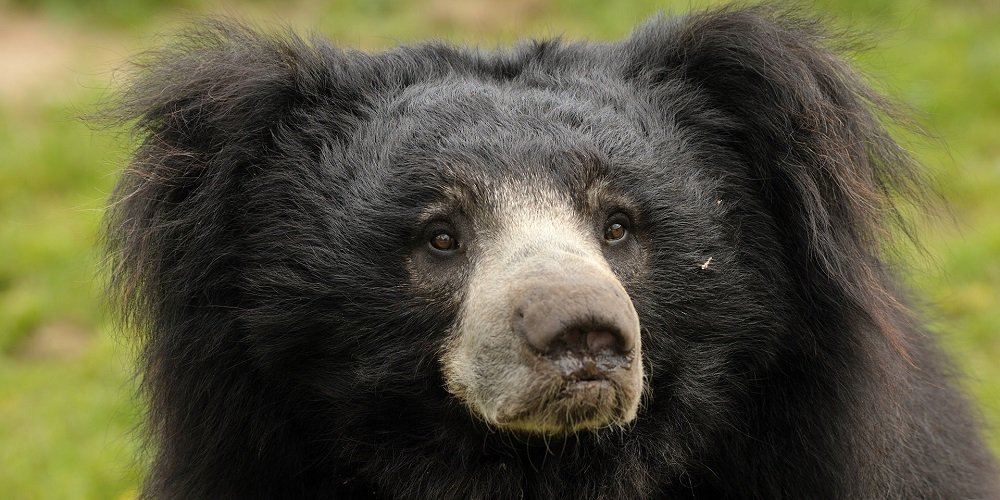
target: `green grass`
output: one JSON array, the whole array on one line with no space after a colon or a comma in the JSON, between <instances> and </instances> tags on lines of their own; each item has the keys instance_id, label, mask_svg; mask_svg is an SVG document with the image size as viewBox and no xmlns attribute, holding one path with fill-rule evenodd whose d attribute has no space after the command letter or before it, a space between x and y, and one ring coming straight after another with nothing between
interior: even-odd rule
<instances>
[{"instance_id":1,"label":"green grass","mask_svg":"<svg viewBox=\"0 0 1000 500\"><path fill-rule=\"evenodd\" d=\"M94 241L104 200L126 155L128 137L91 130L76 117L94 110L125 56L160 40L156 35L175 28L188 16L183 8L206 11L197 0L127 2L107 0L89 4L59 0L0 2L0 44L7 23L27 23L69 55L44 68L46 77L10 91L0 79L0 490L4 498L133 498L143 470L137 428L141 406L132 398L132 346L114 332L99 299ZM929 320L968 377L967 384L992 426L1000 426L1000 83L1000 7L986 0L956 2L920 0L818 1L815 10L828 13L837 23L870 31L881 43L856 61L893 95L912 104L928 127L948 144L947 149L927 140L910 145L933 172L952 214L922 231L932 261L917 261L906 278L930 305ZM322 33L345 45L373 49L430 37L491 47L528 35L610 39L624 36L633 25L667 4L649 1L625 2L515 0L485 16L468 6L498 4L485 0L437 0L419 4L397 0L380 0L333 6L326 2L256 2L224 11L265 24L279 22ZM1000 431L990 431L991 443L1000 452ZM10 69L0 46L0 75ZM689 2L675 1L673 11L685 11Z\"/></svg>"}]
</instances>

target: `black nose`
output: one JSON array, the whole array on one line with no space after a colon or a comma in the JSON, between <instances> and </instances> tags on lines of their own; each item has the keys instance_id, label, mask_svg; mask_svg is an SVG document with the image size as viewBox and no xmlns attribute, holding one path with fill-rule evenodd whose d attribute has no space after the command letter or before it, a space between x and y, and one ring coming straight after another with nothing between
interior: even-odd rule
<instances>
[{"instance_id":1,"label":"black nose","mask_svg":"<svg viewBox=\"0 0 1000 500\"><path fill-rule=\"evenodd\" d=\"M570 354L579 356L614 355L626 354L632 350L628 343L617 328L597 325L582 325L578 327L568 327L551 335L551 332L524 332L529 344L541 353L556 355Z\"/></svg>"},{"instance_id":2,"label":"black nose","mask_svg":"<svg viewBox=\"0 0 1000 500\"><path fill-rule=\"evenodd\" d=\"M605 273L583 271L571 277L551 277L547 280L533 280L518 287L514 302L512 321L513 330L521 335L532 348L542 354L555 355L569 354L579 356L614 355L626 355L635 348L639 335L638 321L630 299L617 280Z\"/></svg>"}]
</instances>

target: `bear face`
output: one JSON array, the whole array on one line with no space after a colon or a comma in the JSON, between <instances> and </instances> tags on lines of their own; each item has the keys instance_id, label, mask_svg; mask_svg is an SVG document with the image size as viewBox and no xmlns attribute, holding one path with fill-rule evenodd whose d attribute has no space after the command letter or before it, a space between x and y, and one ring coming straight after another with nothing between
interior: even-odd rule
<instances>
[{"instance_id":1,"label":"bear face","mask_svg":"<svg viewBox=\"0 0 1000 500\"><path fill-rule=\"evenodd\" d=\"M690 147L703 130L683 130L668 116L651 115L649 97L593 77L547 89L529 76L500 85L483 78L417 84L380 103L342 151L326 153L317 167L321 172L342 172L296 193L286 192L285 170L258 173L250 189L268 212L252 214L269 228L260 245L270 245L274 234L283 234L281 256L267 250L269 265L307 261L318 247L331 257L316 264L284 298L291 302L330 303L325 310L351 310L341 297L346 291L357 308L348 314L364 323L347 325L345 337L377 335L379 344L392 345L397 335L420 335L428 342L426 352L408 359L437 366L424 374L426 384L440 384L466 405L470 416L500 428L552 436L632 422L643 391L643 364L668 366L676 373L701 370L700 363L734 363L741 354L755 361L767 355L732 350L780 336L784 287L773 283L781 264L757 257L741 263L732 249L743 244L726 229L748 215L733 208L719 178L735 178L746 167L708 147ZM316 193L334 193L333 208L316 208L323 226L295 231L303 222L301 214L276 212L270 200L285 197L295 212ZM265 304L277 300L282 283L257 284L258 275L247 275L252 286L242 295ZM684 375L661 374L659 396L684 400ZM721 378L700 383L690 404L694 412L711 387L723 401L731 381ZM414 373L393 350L364 361L373 366L396 366L411 379ZM586 346L610 335L612 348L588 354ZM303 233L323 241L299 243L288 236ZM330 319L309 329L320 331L345 321ZM291 276L291 263L264 275ZM642 338L652 339L654 351L643 354ZM342 356L343 345L330 346L330 358ZM571 348L561 339L545 337L582 337ZM372 309L380 310L379 323L369 324ZM435 248L442 234L453 247ZM714 310L710 315L691 307L693 303ZM753 200L742 200L749 211L756 206ZM754 305L771 302L770 311ZM669 106L679 113L684 102ZM315 283L320 278L344 283ZM347 261L351 270L334 266ZM612 227L624 234L608 236Z\"/></svg>"},{"instance_id":2,"label":"bear face","mask_svg":"<svg viewBox=\"0 0 1000 500\"><path fill-rule=\"evenodd\" d=\"M364 142L393 145L382 165L367 157L356 164L379 166L360 175L387 175L400 181L385 186L394 196L417 202L403 209L410 217L390 224L413 229L405 237L417 243L402 254L378 256L377 260L406 266L412 293L434 303L450 304L446 329L435 333L443 347L440 362L445 384L478 417L496 426L546 434L558 434L633 420L642 388L642 366L638 316L621 279L634 280L644 273L644 235L634 232L635 204L609 183L626 166L612 166L601 143L632 136L634 143L623 144L632 153L647 144L638 140L635 127L598 103L582 101L569 108L563 89L540 90L530 83L503 88L487 82L461 81L424 85L404 93L366 128L373 131L393 130L393 139L368 135ZM447 248L435 247L442 236L447 237ZM603 130L599 138L583 129Z\"/></svg>"},{"instance_id":3,"label":"bear face","mask_svg":"<svg viewBox=\"0 0 1000 500\"><path fill-rule=\"evenodd\" d=\"M895 221L893 197L920 192L919 169L881 125L893 109L825 48L814 24L760 7L732 8L648 23L614 44L538 42L488 53L429 43L376 54L340 51L325 42L269 37L232 24L207 24L155 58L124 93L117 117L134 121L141 142L116 189L106 221L112 291L126 316L144 330L143 382L158 450L145 494L164 497L537 498L791 497L795 498L988 497L996 491L995 468L961 395L949 385L947 364L904 306L878 248Z\"/></svg>"}]
</instances>

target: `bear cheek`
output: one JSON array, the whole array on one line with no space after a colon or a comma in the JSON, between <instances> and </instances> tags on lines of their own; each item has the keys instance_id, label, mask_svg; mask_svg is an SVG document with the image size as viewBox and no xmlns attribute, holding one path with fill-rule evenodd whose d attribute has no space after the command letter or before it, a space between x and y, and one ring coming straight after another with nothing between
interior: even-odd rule
<instances>
[{"instance_id":1,"label":"bear cheek","mask_svg":"<svg viewBox=\"0 0 1000 500\"><path fill-rule=\"evenodd\" d=\"M628 295L602 257L585 252L540 252L511 267L509 259L496 259L506 265L485 266L472 276L459 319L442 355L443 374L449 391L464 402L473 414L493 425L531 433L559 434L629 422L636 417L643 380L638 318Z\"/></svg>"}]
</instances>

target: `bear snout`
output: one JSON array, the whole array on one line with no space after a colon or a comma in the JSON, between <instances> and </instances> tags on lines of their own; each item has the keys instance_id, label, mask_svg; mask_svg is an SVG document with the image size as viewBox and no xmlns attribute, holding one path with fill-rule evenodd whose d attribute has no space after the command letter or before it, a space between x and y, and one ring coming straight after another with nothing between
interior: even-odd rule
<instances>
[{"instance_id":1,"label":"bear snout","mask_svg":"<svg viewBox=\"0 0 1000 500\"><path fill-rule=\"evenodd\" d=\"M584 242L576 245L574 253L563 250L569 243L564 239L557 248L507 249L521 259L492 258L473 276L458 326L443 356L444 377L450 392L466 403L471 411L489 423L505 429L534 434L563 435L587 429L626 424L636 418L643 386L643 372L639 317L625 288L600 254Z\"/></svg>"},{"instance_id":2,"label":"bear snout","mask_svg":"<svg viewBox=\"0 0 1000 500\"><path fill-rule=\"evenodd\" d=\"M535 353L556 367L565 378L577 380L605 379L609 372L628 368L632 363L639 336L639 322L631 302L619 283L602 274L584 269L571 274L572 278L545 275L523 284L513 291L511 325L513 333L522 339Z\"/></svg>"}]
</instances>

